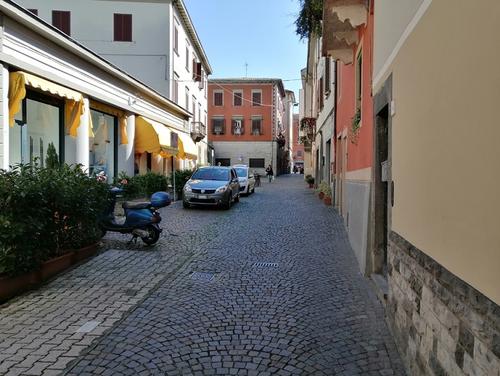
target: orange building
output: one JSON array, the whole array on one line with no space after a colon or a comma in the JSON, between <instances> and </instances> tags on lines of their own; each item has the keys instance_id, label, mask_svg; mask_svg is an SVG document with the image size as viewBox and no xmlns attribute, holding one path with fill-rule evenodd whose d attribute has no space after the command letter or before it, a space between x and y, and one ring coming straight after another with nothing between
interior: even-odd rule
<instances>
[{"instance_id":1,"label":"orange building","mask_svg":"<svg viewBox=\"0 0 500 376\"><path fill-rule=\"evenodd\" d=\"M285 132L286 120L284 116L285 108L285 92L282 81L277 79L238 78L236 79L215 79L209 80L208 89L208 139L214 148L215 162L224 165L245 164L254 170L263 173L266 166L271 165L276 173L282 147L282 139Z\"/></svg>"},{"instance_id":2,"label":"orange building","mask_svg":"<svg viewBox=\"0 0 500 376\"><path fill-rule=\"evenodd\" d=\"M325 0L324 5L322 51L325 56L329 56L337 60L336 78L335 133L335 204L345 221L351 245L357 258L362 272L367 274L384 272L383 267L373 261L369 236L371 195L373 183L374 128L372 91L373 43L374 23L373 2L347 2L345 6L334 0Z\"/></svg>"}]
</instances>

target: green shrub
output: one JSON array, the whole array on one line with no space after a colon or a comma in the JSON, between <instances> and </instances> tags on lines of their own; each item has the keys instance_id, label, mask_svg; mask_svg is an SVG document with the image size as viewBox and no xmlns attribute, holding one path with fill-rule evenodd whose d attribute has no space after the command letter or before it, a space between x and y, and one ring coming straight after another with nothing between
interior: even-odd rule
<instances>
[{"instance_id":1,"label":"green shrub","mask_svg":"<svg viewBox=\"0 0 500 376\"><path fill-rule=\"evenodd\" d=\"M332 191L330 186L326 181L322 181L319 186L318 189L319 192L323 192L327 197L332 197Z\"/></svg>"},{"instance_id":2,"label":"green shrub","mask_svg":"<svg viewBox=\"0 0 500 376\"><path fill-rule=\"evenodd\" d=\"M71 167L66 165L55 168L44 168L34 165L19 165L8 171L0 170L0 274L15 275L36 269L42 262L59 255L70 249L82 248L95 242L101 237L97 222L107 204L109 197L108 185L87 176L79 166Z\"/></svg>"},{"instance_id":3,"label":"green shrub","mask_svg":"<svg viewBox=\"0 0 500 376\"><path fill-rule=\"evenodd\" d=\"M167 191L168 187L168 178L164 175L152 172L148 172L144 174L131 177L128 176L122 171L114 182L124 190L124 195L126 199L143 198L151 196L154 193L160 191Z\"/></svg>"},{"instance_id":4,"label":"green shrub","mask_svg":"<svg viewBox=\"0 0 500 376\"><path fill-rule=\"evenodd\" d=\"M177 195L178 199L182 197L182 194L183 188L185 184L190 178L193 173L193 171L188 169L184 170L175 171L175 177L174 175L175 181L175 188Z\"/></svg>"},{"instance_id":5,"label":"green shrub","mask_svg":"<svg viewBox=\"0 0 500 376\"><path fill-rule=\"evenodd\" d=\"M305 179L305 181L309 184L314 184L314 182L315 180L313 176L309 174L307 174L304 179Z\"/></svg>"}]
</instances>

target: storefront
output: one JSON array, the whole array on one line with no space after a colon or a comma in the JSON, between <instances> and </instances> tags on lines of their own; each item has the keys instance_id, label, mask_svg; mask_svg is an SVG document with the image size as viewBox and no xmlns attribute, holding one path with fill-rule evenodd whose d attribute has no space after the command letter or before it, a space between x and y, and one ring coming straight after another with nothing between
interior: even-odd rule
<instances>
[{"instance_id":1,"label":"storefront","mask_svg":"<svg viewBox=\"0 0 500 376\"><path fill-rule=\"evenodd\" d=\"M77 129L80 124L80 117L83 112L83 98L82 94L25 72L16 71L9 74L9 146L9 160L11 165L22 163L34 163L44 166L46 160L49 144L53 144L61 162L74 163L75 157L75 140Z\"/></svg>"}]
</instances>

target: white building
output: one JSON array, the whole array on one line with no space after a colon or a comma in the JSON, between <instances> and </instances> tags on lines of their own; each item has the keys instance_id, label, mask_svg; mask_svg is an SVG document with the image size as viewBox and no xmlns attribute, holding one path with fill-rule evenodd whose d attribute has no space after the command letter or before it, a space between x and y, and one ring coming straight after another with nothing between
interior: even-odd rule
<instances>
[{"instance_id":1,"label":"white building","mask_svg":"<svg viewBox=\"0 0 500 376\"><path fill-rule=\"evenodd\" d=\"M52 26L47 24L10 0L0 1L0 52L1 73L0 86L0 168L9 169L11 165L38 160L42 165L45 160L49 143L53 144L61 161L71 164L80 164L90 173L105 172L110 182L122 171L130 175L142 167L137 162L137 156L149 163L152 170L167 173L168 160L182 161L191 158L186 146L191 139L185 128L191 114L183 108L119 69Z\"/></svg>"},{"instance_id":2,"label":"white building","mask_svg":"<svg viewBox=\"0 0 500 376\"><path fill-rule=\"evenodd\" d=\"M186 125L186 130L192 134L194 142L185 144L187 151L197 157L197 164L207 164L207 142L206 133L207 111L207 76L212 73L209 62L193 24L182 0L113 0L105 1L83 0L15 0L19 4L37 14L40 18L62 30L76 40L163 95L192 113L192 119ZM185 163L185 167L190 167L193 163Z\"/></svg>"}]
</instances>

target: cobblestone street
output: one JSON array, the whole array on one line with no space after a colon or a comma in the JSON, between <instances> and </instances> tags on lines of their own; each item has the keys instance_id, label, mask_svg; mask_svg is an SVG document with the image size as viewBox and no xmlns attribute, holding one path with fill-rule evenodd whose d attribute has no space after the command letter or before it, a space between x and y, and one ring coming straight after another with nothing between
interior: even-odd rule
<instances>
[{"instance_id":1,"label":"cobblestone street","mask_svg":"<svg viewBox=\"0 0 500 376\"><path fill-rule=\"evenodd\" d=\"M228 211L208 209L183 210L179 202L163 210L162 239L155 247L147 248L140 243L127 245L128 237L108 235L104 241L103 252L87 263L68 272L37 290L17 298L0 308L0 375L192 375L228 374L232 375L404 375L402 365L384 319L383 311L365 278L361 275L349 245L342 220L331 207L326 207L306 185L302 175L278 177L274 183L263 183L253 196L243 198Z\"/></svg>"}]
</instances>

